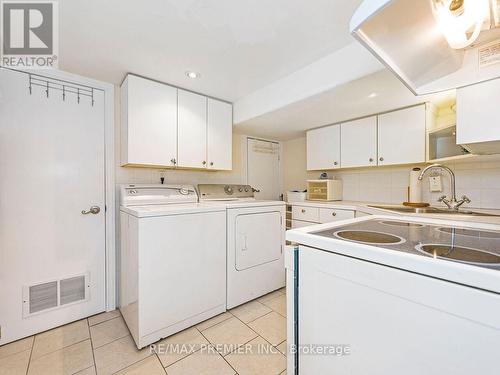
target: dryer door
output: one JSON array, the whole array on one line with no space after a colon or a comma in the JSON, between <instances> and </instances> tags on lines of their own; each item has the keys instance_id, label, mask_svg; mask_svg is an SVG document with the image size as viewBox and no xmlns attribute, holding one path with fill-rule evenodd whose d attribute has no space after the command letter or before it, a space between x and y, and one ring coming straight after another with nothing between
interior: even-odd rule
<instances>
[{"instance_id":1,"label":"dryer door","mask_svg":"<svg viewBox=\"0 0 500 375\"><path fill-rule=\"evenodd\" d=\"M282 246L281 213L278 211L269 212L240 214L236 217L235 226L235 268L239 271L254 267L280 259L282 255Z\"/></svg>"}]
</instances>

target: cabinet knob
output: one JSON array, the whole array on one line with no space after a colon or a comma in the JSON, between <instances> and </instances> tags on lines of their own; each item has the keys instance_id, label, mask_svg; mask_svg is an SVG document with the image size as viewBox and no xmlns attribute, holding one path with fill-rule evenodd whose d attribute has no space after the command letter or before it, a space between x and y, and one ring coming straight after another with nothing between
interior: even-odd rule
<instances>
[{"instance_id":1,"label":"cabinet knob","mask_svg":"<svg viewBox=\"0 0 500 375\"><path fill-rule=\"evenodd\" d=\"M384 158L382 157L379 158L380 161L384 161Z\"/></svg>"},{"instance_id":2,"label":"cabinet knob","mask_svg":"<svg viewBox=\"0 0 500 375\"><path fill-rule=\"evenodd\" d=\"M210 162L210 166L213 166L215 164L212 162Z\"/></svg>"},{"instance_id":3,"label":"cabinet knob","mask_svg":"<svg viewBox=\"0 0 500 375\"><path fill-rule=\"evenodd\" d=\"M302 209L301 212L304 213L307 211L304 209Z\"/></svg>"},{"instance_id":4,"label":"cabinet knob","mask_svg":"<svg viewBox=\"0 0 500 375\"><path fill-rule=\"evenodd\" d=\"M336 216L337 214L334 212L332 212L332 216Z\"/></svg>"},{"instance_id":5,"label":"cabinet knob","mask_svg":"<svg viewBox=\"0 0 500 375\"><path fill-rule=\"evenodd\" d=\"M334 165L338 165L338 161L337 163L335 160Z\"/></svg>"},{"instance_id":6,"label":"cabinet knob","mask_svg":"<svg viewBox=\"0 0 500 375\"><path fill-rule=\"evenodd\" d=\"M370 157L369 162L373 162L374 160L375 159L371 158Z\"/></svg>"},{"instance_id":7,"label":"cabinet knob","mask_svg":"<svg viewBox=\"0 0 500 375\"><path fill-rule=\"evenodd\" d=\"M176 164L176 160L177 159L173 158L171 159L171 163L175 165Z\"/></svg>"},{"instance_id":8,"label":"cabinet knob","mask_svg":"<svg viewBox=\"0 0 500 375\"><path fill-rule=\"evenodd\" d=\"M206 165L206 161L203 161L202 164L205 165Z\"/></svg>"}]
</instances>

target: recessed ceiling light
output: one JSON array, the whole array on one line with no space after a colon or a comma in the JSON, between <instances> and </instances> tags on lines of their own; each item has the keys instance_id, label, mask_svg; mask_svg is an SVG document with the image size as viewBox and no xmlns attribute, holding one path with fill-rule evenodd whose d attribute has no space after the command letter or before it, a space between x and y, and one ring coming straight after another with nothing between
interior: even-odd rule
<instances>
[{"instance_id":1,"label":"recessed ceiling light","mask_svg":"<svg viewBox=\"0 0 500 375\"><path fill-rule=\"evenodd\" d=\"M370 94L369 93L368 98L374 98L378 96L379 94L375 92L374 92Z\"/></svg>"},{"instance_id":2,"label":"recessed ceiling light","mask_svg":"<svg viewBox=\"0 0 500 375\"><path fill-rule=\"evenodd\" d=\"M192 79L195 79L200 77L200 73L192 71L186 71L186 76Z\"/></svg>"}]
</instances>

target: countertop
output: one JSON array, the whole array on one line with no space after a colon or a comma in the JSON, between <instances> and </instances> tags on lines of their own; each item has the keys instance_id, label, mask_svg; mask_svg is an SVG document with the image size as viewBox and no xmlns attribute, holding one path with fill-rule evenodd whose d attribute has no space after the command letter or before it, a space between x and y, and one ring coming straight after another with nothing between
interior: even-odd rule
<instances>
[{"instance_id":1,"label":"countertop","mask_svg":"<svg viewBox=\"0 0 500 375\"><path fill-rule=\"evenodd\" d=\"M453 214L449 215L445 214L429 214L400 212L377 208L369 207L373 205L378 205L399 207L401 205L368 202L356 201L330 201L326 202L322 201L301 201L299 202L290 202L287 204L291 205L307 207L315 207L335 209L353 210L372 215L389 215L411 217L417 217L458 221L461 221L471 223L483 223L500 225L500 210L490 209L478 209L467 207L463 209L481 213L499 215L498 217L486 216L459 215Z\"/></svg>"},{"instance_id":2,"label":"countertop","mask_svg":"<svg viewBox=\"0 0 500 375\"><path fill-rule=\"evenodd\" d=\"M426 256L410 249L388 248L370 244L349 241L331 236L321 235L317 232L329 231L336 232L342 228L367 225L373 222L396 220L423 224L433 230L430 226L467 228L488 231L500 231L500 224L470 222L466 223L455 218L443 220L435 217L439 215L424 215L379 215L365 217L309 226L287 231L286 236L287 240L298 244L364 260L371 262L438 278L500 294L500 270L489 268ZM411 240L412 245L421 244L426 238L418 233L419 229L406 229L410 232L404 234L405 240ZM437 232L431 235L432 239L441 242L446 239ZM351 203L343 205L333 204L338 208L356 206ZM491 241L487 241L483 244L492 252ZM463 245L470 245L465 238ZM496 241L493 248L498 252ZM388 225L386 233L391 232Z\"/></svg>"}]
</instances>

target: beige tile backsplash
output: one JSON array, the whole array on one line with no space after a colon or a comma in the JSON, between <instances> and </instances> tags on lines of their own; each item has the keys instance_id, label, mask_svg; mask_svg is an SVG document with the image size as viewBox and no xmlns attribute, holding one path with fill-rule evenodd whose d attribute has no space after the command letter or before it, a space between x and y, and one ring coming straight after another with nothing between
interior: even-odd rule
<instances>
[{"instance_id":1,"label":"beige tile backsplash","mask_svg":"<svg viewBox=\"0 0 500 375\"><path fill-rule=\"evenodd\" d=\"M344 200L349 200L399 204L407 200L407 188L409 184L409 174L411 167L391 167L371 169L362 169L329 173L343 181ZM458 198L465 194L473 201L467 206L477 208L493 208L500 209L500 162L476 162L472 163L446 163L456 174L456 185ZM424 179L422 184L424 200L434 205L441 205L436 201L442 194L450 195L450 178L446 173L442 173L443 192L437 192L431 193L429 189L429 173Z\"/></svg>"}]
</instances>

